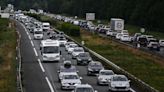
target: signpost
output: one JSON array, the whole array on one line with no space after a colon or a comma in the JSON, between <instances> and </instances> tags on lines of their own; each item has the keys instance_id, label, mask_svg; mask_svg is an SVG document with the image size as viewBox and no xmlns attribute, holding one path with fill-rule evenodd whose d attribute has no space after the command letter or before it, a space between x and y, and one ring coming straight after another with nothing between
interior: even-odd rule
<instances>
[{"instance_id":1,"label":"signpost","mask_svg":"<svg viewBox=\"0 0 164 92\"><path fill-rule=\"evenodd\" d=\"M86 20L90 21L91 20L95 20L95 13L86 13Z\"/></svg>"}]
</instances>

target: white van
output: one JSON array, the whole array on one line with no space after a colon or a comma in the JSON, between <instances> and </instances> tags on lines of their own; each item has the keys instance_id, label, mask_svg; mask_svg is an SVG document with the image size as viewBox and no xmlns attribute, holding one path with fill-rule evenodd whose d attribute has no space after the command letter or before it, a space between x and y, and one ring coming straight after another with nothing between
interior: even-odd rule
<instances>
[{"instance_id":1,"label":"white van","mask_svg":"<svg viewBox=\"0 0 164 92\"><path fill-rule=\"evenodd\" d=\"M60 61L60 55L59 46L59 42L56 40L46 39L48 40L42 40L41 43L40 47L41 53L43 59L43 63L45 61Z\"/></svg>"},{"instance_id":2,"label":"white van","mask_svg":"<svg viewBox=\"0 0 164 92\"><path fill-rule=\"evenodd\" d=\"M34 34L34 39L40 40L38 39L43 39L43 29L41 28L35 28L34 31L33 36Z\"/></svg>"},{"instance_id":3,"label":"white van","mask_svg":"<svg viewBox=\"0 0 164 92\"><path fill-rule=\"evenodd\" d=\"M50 28L50 23L44 22L43 24L42 22L43 31L48 31Z\"/></svg>"}]
</instances>

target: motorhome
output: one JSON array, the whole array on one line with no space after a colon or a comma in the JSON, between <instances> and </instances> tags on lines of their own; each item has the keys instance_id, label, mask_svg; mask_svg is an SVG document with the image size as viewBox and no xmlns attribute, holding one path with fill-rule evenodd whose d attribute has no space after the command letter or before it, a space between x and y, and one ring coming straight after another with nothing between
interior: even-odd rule
<instances>
[{"instance_id":1,"label":"motorhome","mask_svg":"<svg viewBox=\"0 0 164 92\"><path fill-rule=\"evenodd\" d=\"M60 61L60 55L59 46L59 42L56 40L46 39L48 40L42 40L40 46L41 53L43 60L43 62L48 61L58 61L56 62Z\"/></svg>"},{"instance_id":2,"label":"motorhome","mask_svg":"<svg viewBox=\"0 0 164 92\"><path fill-rule=\"evenodd\" d=\"M48 31L50 28L50 23L44 22L43 24L42 22L43 31Z\"/></svg>"}]
</instances>

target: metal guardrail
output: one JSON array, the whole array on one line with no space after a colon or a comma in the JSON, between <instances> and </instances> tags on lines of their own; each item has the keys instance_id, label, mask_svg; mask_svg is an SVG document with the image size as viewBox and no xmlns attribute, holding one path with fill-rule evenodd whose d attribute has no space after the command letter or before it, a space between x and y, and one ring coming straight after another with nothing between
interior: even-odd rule
<instances>
[{"instance_id":1,"label":"metal guardrail","mask_svg":"<svg viewBox=\"0 0 164 92\"><path fill-rule=\"evenodd\" d=\"M133 80L143 88L144 92L159 92L159 91L147 84L133 75L129 73L115 64L102 56L101 55L86 47L82 45L78 42L73 39L67 35L65 35L67 39L68 39L75 42L76 43L80 46L82 46L85 50L89 52L93 55L100 59L101 60L105 62L111 66L116 70L119 71L127 76L131 79ZM55 31L59 32L59 30L54 28Z\"/></svg>"},{"instance_id":2,"label":"metal guardrail","mask_svg":"<svg viewBox=\"0 0 164 92\"><path fill-rule=\"evenodd\" d=\"M21 54L20 49L20 42L21 36L19 32L17 31L16 31L18 36L17 43L17 48L16 46L17 54L18 67L17 70L17 91L20 92L24 92L23 87L22 80L22 75L21 74L22 70L21 72L22 66Z\"/></svg>"}]
</instances>

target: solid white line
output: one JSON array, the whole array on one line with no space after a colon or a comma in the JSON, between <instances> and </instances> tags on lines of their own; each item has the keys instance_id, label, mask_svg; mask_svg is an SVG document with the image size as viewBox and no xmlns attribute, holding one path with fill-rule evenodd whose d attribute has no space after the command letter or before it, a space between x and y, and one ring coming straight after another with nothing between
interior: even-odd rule
<instances>
[{"instance_id":1,"label":"solid white line","mask_svg":"<svg viewBox=\"0 0 164 92\"><path fill-rule=\"evenodd\" d=\"M131 88L130 89L131 92L137 92Z\"/></svg>"},{"instance_id":2,"label":"solid white line","mask_svg":"<svg viewBox=\"0 0 164 92\"><path fill-rule=\"evenodd\" d=\"M34 51L36 56L38 56L38 54L35 48L33 48Z\"/></svg>"},{"instance_id":3,"label":"solid white line","mask_svg":"<svg viewBox=\"0 0 164 92\"><path fill-rule=\"evenodd\" d=\"M38 62L41 68L42 72L45 72L45 70L42 64L40 59L38 59Z\"/></svg>"},{"instance_id":4,"label":"solid white line","mask_svg":"<svg viewBox=\"0 0 164 92\"><path fill-rule=\"evenodd\" d=\"M31 44L34 48L34 44L33 41L31 41Z\"/></svg>"},{"instance_id":5,"label":"solid white line","mask_svg":"<svg viewBox=\"0 0 164 92\"><path fill-rule=\"evenodd\" d=\"M52 92L54 92L54 90L48 78L49 77L45 77L46 80L48 84L51 91Z\"/></svg>"}]
</instances>

